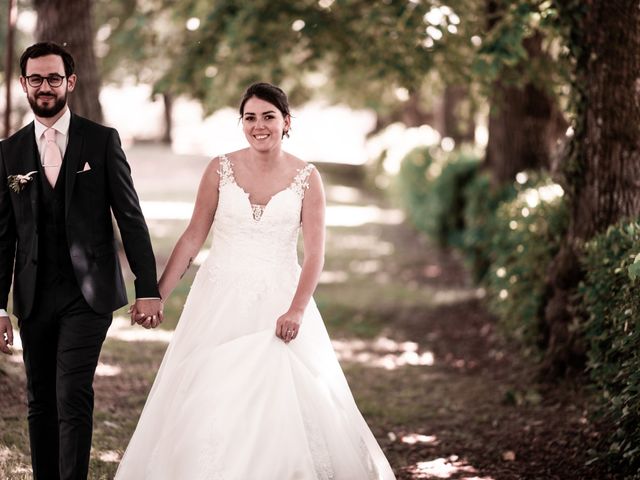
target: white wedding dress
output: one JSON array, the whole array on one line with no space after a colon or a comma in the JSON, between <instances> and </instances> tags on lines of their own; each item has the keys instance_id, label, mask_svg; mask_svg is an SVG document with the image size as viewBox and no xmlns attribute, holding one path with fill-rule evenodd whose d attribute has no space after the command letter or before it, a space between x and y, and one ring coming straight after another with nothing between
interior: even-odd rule
<instances>
[{"instance_id":1,"label":"white wedding dress","mask_svg":"<svg viewBox=\"0 0 640 480\"><path fill-rule=\"evenodd\" d=\"M251 206L248 195L234 181L232 162L224 155L220 159L219 201L213 224L213 239L210 254L197 273L180 319L148 398L137 427L115 476L120 480L382 480L396 479L389 464L356 405L334 352L318 309L312 300L306 309L298 337L287 345L274 335L276 319L288 309L295 292L300 272L296 249L301 220L302 200L313 165L300 170L290 186L274 195L266 207Z\"/></svg>"}]
</instances>

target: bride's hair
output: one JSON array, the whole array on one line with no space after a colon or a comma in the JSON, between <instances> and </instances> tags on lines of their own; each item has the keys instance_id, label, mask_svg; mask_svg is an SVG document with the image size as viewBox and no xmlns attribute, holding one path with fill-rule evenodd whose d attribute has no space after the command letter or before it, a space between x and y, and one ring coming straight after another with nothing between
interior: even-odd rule
<instances>
[{"instance_id":1,"label":"bride's hair","mask_svg":"<svg viewBox=\"0 0 640 480\"><path fill-rule=\"evenodd\" d=\"M239 109L241 119L244 113L244 108L247 101L254 96L262 100L270 103L277 107L284 117L291 116L287 96L283 90L276 86L265 82L259 82L249 86L243 95L241 101Z\"/></svg>"}]
</instances>

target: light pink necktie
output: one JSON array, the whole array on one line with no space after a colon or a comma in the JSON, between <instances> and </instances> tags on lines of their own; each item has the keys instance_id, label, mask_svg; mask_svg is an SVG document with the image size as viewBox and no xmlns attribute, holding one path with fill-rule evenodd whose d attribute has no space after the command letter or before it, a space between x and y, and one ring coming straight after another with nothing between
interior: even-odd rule
<instances>
[{"instance_id":1,"label":"light pink necktie","mask_svg":"<svg viewBox=\"0 0 640 480\"><path fill-rule=\"evenodd\" d=\"M44 131L45 143L45 147L43 159L43 166L46 177L52 187L54 187L61 168L62 158L60 150L56 142L56 130L51 128Z\"/></svg>"}]
</instances>

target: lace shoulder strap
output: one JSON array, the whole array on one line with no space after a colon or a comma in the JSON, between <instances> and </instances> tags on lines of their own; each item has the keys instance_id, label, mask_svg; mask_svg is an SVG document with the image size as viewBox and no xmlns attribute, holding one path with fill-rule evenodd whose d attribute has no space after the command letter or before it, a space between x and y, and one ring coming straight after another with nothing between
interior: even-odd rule
<instances>
[{"instance_id":1,"label":"lace shoulder strap","mask_svg":"<svg viewBox=\"0 0 640 480\"><path fill-rule=\"evenodd\" d=\"M227 156L224 154L219 156L220 161L218 173L220 177L219 184L219 188L224 186L235 182L235 180L232 167L231 162Z\"/></svg>"},{"instance_id":2,"label":"lace shoulder strap","mask_svg":"<svg viewBox=\"0 0 640 480\"><path fill-rule=\"evenodd\" d=\"M308 180L310 175L314 168L313 164L307 164L304 168L300 169L294 179L291 185L291 190L295 192L300 198L304 197L305 190L309 188Z\"/></svg>"}]
</instances>

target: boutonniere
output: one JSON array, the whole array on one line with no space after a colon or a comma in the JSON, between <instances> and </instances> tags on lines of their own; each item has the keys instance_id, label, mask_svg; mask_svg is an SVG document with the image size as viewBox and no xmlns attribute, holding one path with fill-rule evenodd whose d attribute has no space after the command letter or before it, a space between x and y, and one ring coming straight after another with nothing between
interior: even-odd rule
<instances>
[{"instance_id":1,"label":"boutonniere","mask_svg":"<svg viewBox=\"0 0 640 480\"><path fill-rule=\"evenodd\" d=\"M14 192L19 193L26 187L29 182L33 180L33 176L38 172L36 171L31 171L24 175L11 175L7 177L8 185Z\"/></svg>"}]
</instances>

